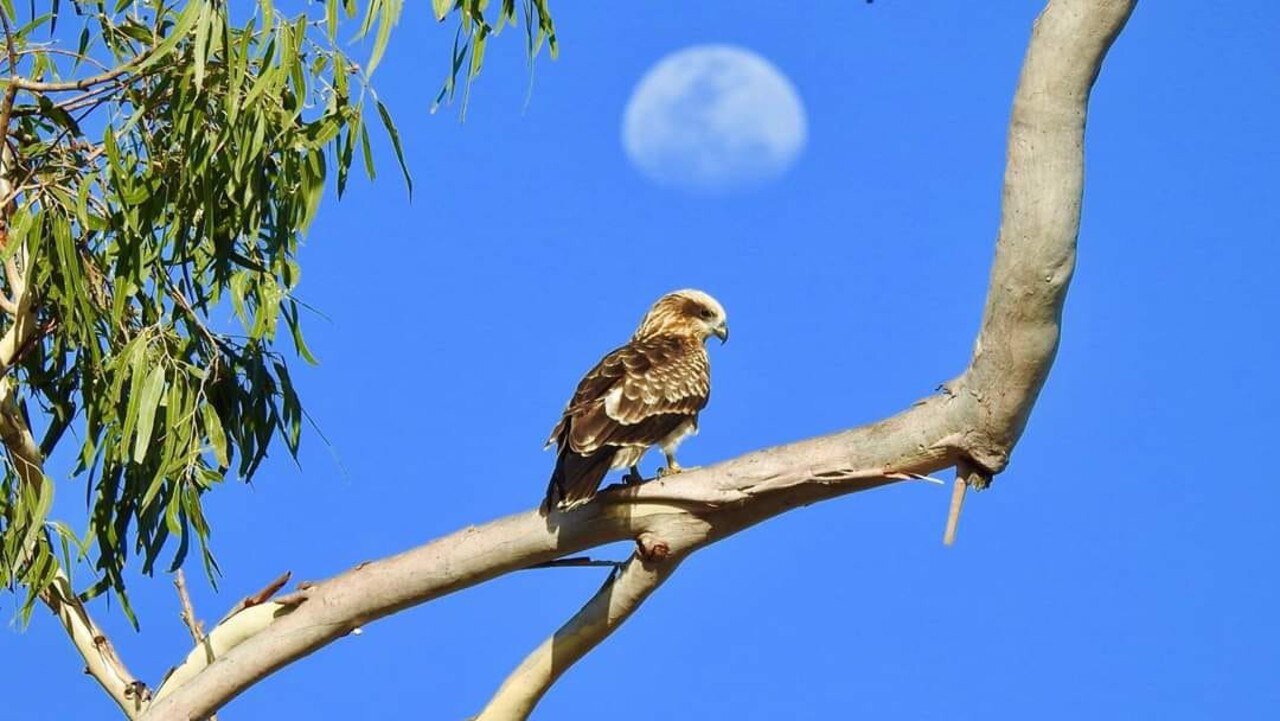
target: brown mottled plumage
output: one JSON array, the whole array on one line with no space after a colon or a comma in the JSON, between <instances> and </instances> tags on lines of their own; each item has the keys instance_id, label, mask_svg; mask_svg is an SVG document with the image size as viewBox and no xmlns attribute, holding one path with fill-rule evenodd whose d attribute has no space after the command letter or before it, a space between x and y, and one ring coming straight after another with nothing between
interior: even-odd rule
<instances>
[{"instance_id":1,"label":"brown mottled plumage","mask_svg":"<svg viewBox=\"0 0 1280 721\"><path fill-rule=\"evenodd\" d=\"M681 471L673 454L682 439L697 431L698 412L708 403L710 388L710 365L704 343L712 334L726 341L728 334L725 311L714 298L698 290L681 290L663 296L653 305L628 343L605 356L581 381L547 444L558 446L556 467L549 481L543 512L554 506L571 508L591 500L609 470L629 468L628 482L641 480L636 465L648 448L658 445L667 457L667 474Z\"/></svg>"}]
</instances>

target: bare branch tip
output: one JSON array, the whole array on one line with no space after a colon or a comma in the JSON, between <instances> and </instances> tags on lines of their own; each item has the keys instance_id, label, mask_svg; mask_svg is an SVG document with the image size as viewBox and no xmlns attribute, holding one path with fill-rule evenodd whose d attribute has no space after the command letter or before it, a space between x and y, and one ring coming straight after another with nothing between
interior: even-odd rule
<instances>
[{"instance_id":1,"label":"bare branch tip","mask_svg":"<svg viewBox=\"0 0 1280 721\"><path fill-rule=\"evenodd\" d=\"M309 585L305 588L300 588L297 590L281 596L273 600L272 602L285 607L295 607L310 599L313 586Z\"/></svg>"},{"instance_id":2,"label":"bare branch tip","mask_svg":"<svg viewBox=\"0 0 1280 721\"><path fill-rule=\"evenodd\" d=\"M964 477L958 473L954 484L945 528L943 541L944 545L949 547L954 544L958 524L964 501L965 495L968 485Z\"/></svg>"},{"instance_id":3,"label":"bare branch tip","mask_svg":"<svg viewBox=\"0 0 1280 721\"><path fill-rule=\"evenodd\" d=\"M205 638L203 625L197 618L187 587L183 570L179 568L174 575L174 585L178 594L181 611L179 616L186 626L195 643L200 644Z\"/></svg>"}]
</instances>

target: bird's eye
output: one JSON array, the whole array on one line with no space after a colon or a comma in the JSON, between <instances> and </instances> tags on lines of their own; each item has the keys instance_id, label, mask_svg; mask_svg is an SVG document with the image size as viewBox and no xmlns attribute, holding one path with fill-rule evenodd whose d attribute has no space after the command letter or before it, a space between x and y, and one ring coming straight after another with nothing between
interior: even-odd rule
<instances>
[{"instance_id":1,"label":"bird's eye","mask_svg":"<svg viewBox=\"0 0 1280 721\"><path fill-rule=\"evenodd\" d=\"M708 308L703 308L700 313L700 316L704 319L712 319L715 315L714 311Z\"/></svg>"}]
</instances>

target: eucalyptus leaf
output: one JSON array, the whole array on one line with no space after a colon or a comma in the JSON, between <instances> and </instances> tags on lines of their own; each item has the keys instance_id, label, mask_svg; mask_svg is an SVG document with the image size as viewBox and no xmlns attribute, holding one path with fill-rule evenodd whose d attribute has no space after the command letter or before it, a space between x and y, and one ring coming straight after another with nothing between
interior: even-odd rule
<instances>
[{"instance_id":1,"label":"eucalyptus leaf","mask_svg":"<svg viewBox=\"0 0 1280 721\"><path fill-rule=\"evenodd\" d=\"M143 463L148 449L153 439L154 424L165 382L165 370L163 366L157 364L148 375L143 387L138 407L138 416L133 453L133 460L137 463Z\"/></svg>"}]
</instances>

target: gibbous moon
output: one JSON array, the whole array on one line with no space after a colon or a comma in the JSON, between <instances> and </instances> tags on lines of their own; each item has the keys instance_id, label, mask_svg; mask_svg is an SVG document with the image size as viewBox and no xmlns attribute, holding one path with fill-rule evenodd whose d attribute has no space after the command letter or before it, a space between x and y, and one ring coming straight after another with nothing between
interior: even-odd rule
<instances>
[{"instance_id":1,"label":"gibbous moon","mask_svg":"<svg viewBox=\"0 0 1280 721\"><path fill-rule=\"evenodd\" d=\"M773 65L753 51L726 45L701 45L681 50L665 57L646 73L634 90L625 110L622 132L624 150L637 169L658 184L693 191L723 192L749 187L784 174L801 154L807 139L807 125L803 104L791 82Z\"/></svg>"}]
</instances>

